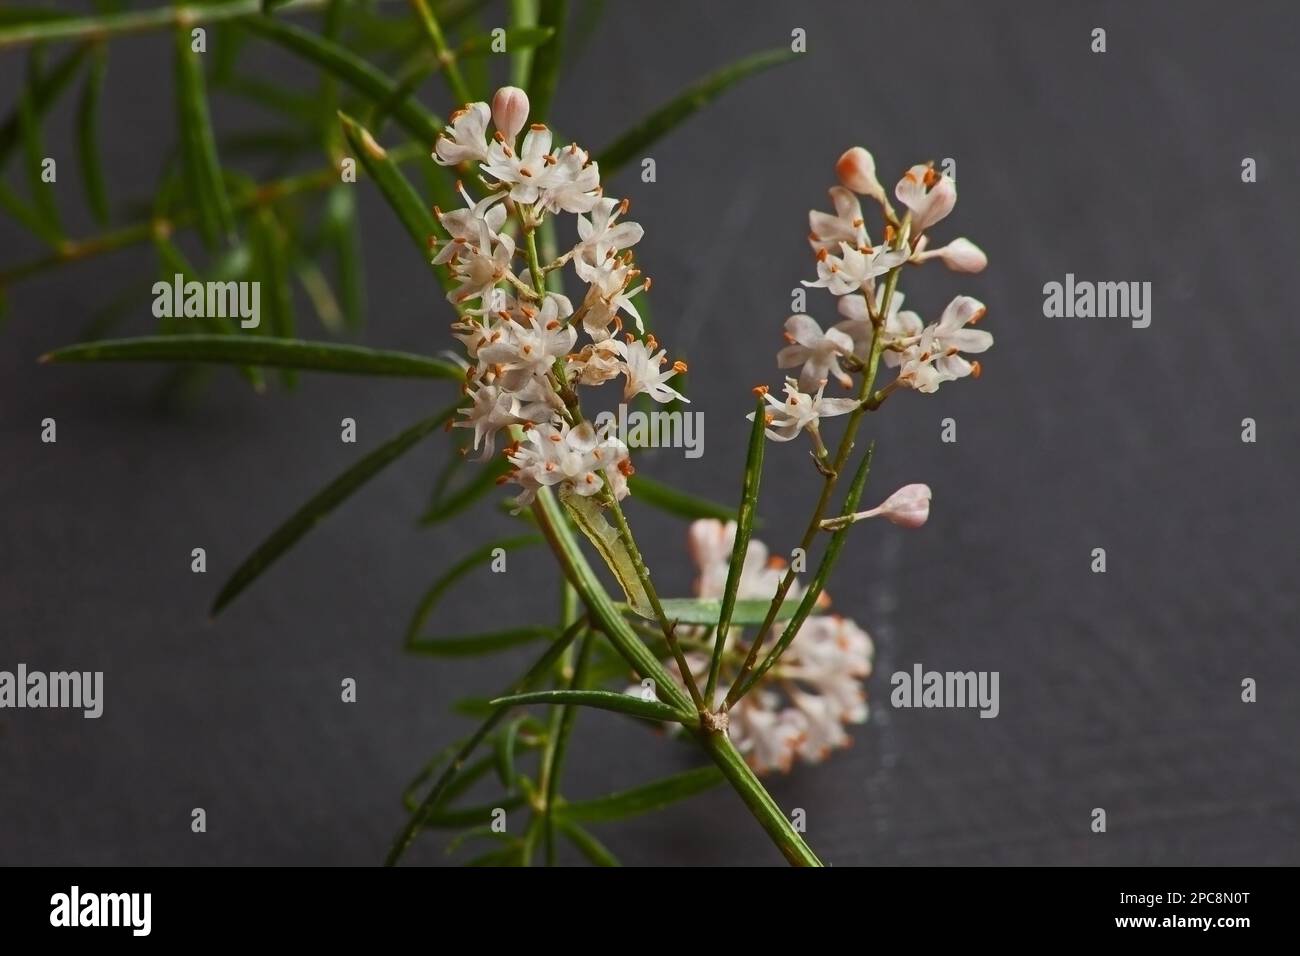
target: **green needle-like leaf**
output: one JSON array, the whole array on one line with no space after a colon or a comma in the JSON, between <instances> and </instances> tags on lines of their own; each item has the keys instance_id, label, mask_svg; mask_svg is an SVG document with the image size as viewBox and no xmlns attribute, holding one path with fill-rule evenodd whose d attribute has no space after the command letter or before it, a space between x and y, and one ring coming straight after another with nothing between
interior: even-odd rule
<instances>
[{"instance_id":1,"label":"green needle-like leaf","mask_svg":"<svg viewBox=\"0 0 1300 956\"><path fill-rule=\"evenodd\" d=\"M640 678L651 678L670 704L688 717L694 714L691 701L686 694L673 680L658 657L654 655L624 618L583 554L571 528L566 510L549 488L544 488L538 493L533 512L567 577L599 626Z\"/></svg>"},{"instance_id":2,"label":"green needle-like leaf","mask_svg":"<svg viewBox=\"0 0 1300 956\"><path fill-rule=\"evenodd\" d=\"M32 91L41 82L40 49L31 51L28 61L27 80L19 99L19 129L22 141L26 172L32 196L34 211L41 226L41 233L47 240L57 244L63 235L51 182L45 180L46 163L49 158L43 140L39 116Z\"/></svg>"},{"instance_id":3,"label":"green needle-like leaf","mask_svg":"<svg viewBox=\"0 0 1300 956\"><path fill-rule=\"evenodd\" d=\"M597 866L606 867L620 867L621 863L614 854L605 847L596 837L576 823L567 820L559 819L556 823L561 832L572 842L588 861Z\"/></svg>"},{"instance_id":4,"label":"green needle-like leaf","mask_svg":"<svg viewBox=\"0 0 1300 956\"><path fill-rule=\"evenodd\" d=\"M765 401L760 396L754 414L743 479L741 503L738 512L733 549L723 595L706 687L705 700L713 701L723 654L744 566L749 547L761 480L766 439Z\"/></svg>"},{"instance_id":5,"label":"green needle-like leaf","mask_svg":"<svg viewBox=\"0 0 1300 956\"><path fill-rule=\"evenodd\" d=\"M28 104L33 118L38 121L43 118L74 78L82 61L92 48L92 43L82 43L64 55L52 69L41 73L26 90ZM4 165L21 141L21 109L16 109L0 127L0 170Z\"/></svg>"},{"instance_id":6,"label":"green needle-like leaf","mask_svg":"<svg viewBox=\"0 0 1300 956\"><path fill-rule=\"evenodd\" d=\"M450 418L454 411L454 406L416 424L362 458L314 496L266 539L237 569L223 587L214 602L211 613L215 616L321 520L377 474Z\"/></svg>"},{"instance_id":7,"label":"green needle-like leaf","mask_svg":"<svg viewBox=\"0 0 1300 956\"><path fill-rule=\"evenodd\" d=\"M507 793L513 793L517 783L517 771L515 767L515 754L520 728L527 722L524 716L511 721L496 735L495 748L495 760L498 777Z\"/></svg>"},{"instance_id":8,"label":"green needle-like leaf","mask_svg":"<svg viewBox=\"0 0 1300 956\"><path fill-rule=\"evenodd\" d=\"M548 26L536 26L532 27L512 27L507 29L505 39L506 50L513 54L517 51L532 51L552 40L556 33L555 28ZM459 58L488 55L492 53L493 36L489 34L479 34L469 37L458 46L455 54Z\"/></svg>"},{"instance_id":9,"label":"green needle-like leaf","mask_svg":"<svg viewBox=\"0 0 1300 956\"><path fill-rule=\"evenodd\" d=\"M680 773L651 783L596 799L559 805L555 811L560 821L589 823L619 820L654 811L707 790L723 781L723 775L716 767L705 766Z\"/></svg>"},{"instance_id":10,"label":"green needle-like leaf","mask_svg":"<svg viewBox=\"0 0 1300 956\"><path fill-rule=\"evenodd\" d=\"M313 33L283 22L266 18L252 18L244 22L253 32L307 59L338 78L374 105L392 99L398 86L377 68L342 46ZM407 97L393 103L392 116L410 136L431 148L441 129L441 124L436 117L412 98Z\"/></svg>"},{"instance_id":11,"label":"green needle-like leaf","mask_svg":"<svg viewBox=\"0 0 1300 956\"><path fill-rule=\"evenodd\" d=\"M459 749L395 840L385 860L387 866L396 865L428 818L432 816L447 796L447 792L464 764L478 746L492 731L508 712L506 708L497 708L484 721L477 730ZM569 627L534 663L512 688L511 693L523 692L548 674L569 645L587 627L586 620L579 620Z\"/></svg>"},{"instance_id":12,"label":"green needle-like leaf","mask_svg":"<svg viewBox=\"0 0 1300 956\"><path fill-rule=\"evenodd\" d=\"M497 549L503 549L508 555L511 551L541 544L543 539L536 535L523 535L490 541L475 549L436 578L422 596L413 614L406 631L406 647L413 649L420 630L443 596L464 576L487 565Z\"/></svg>"},{"instance_id":13,"label":"green needle-like leaf","mask_svg":"<svg viewBox=\"0 0 1300 956\"><path fill-rule=\"evenodd\" d=\"M492 803L440 811L426 815L421 826L440 829L469 827L487 824L492 821L497 810L512 810L524 805L524 798L521 794L499 798Z\"/></svg>"},{"instance_id":14,"label":"green needle-like leaf","mask_svg":"<svg viewBox=\"0 0 1300 956\"><path fill-rule=\"evenodd\" d=\"M109 217L107 193L104 177L99 138L99 107L107 60L105 49L100 47L96 52L89 67L78 108L77 142L81 170L89 207L97 222L104 225Z\"/></svg>"},{"instance_id":15,"label":"green needle-like leaf","mask_svg":"<svg viewBox=\"0 0 1300 956\"><path fill-rule=\"evenodd\" d=\"M799 604L797 611L790 619L780 638L738 691L733 690L728 696L732 699L738 699L751 690L776 663L794 640L803 624L817 603L851 529L851 525L847 525L833 533L815 573ZM861 461L845 498L841 514L847 516L856 512L869 473L874 452L874 442L868 448Z\"/></svg>"},{"instance_id":16,"label":"green needle-like leaf","mask_svg":"<svg viewBox=\"0 0 1300 956\"><path fill-rule=\"evenodd\" d=\"M528 626L486 633L460 636L414 639L406 643L406 650L414 653L437 657L462 657L496 653L541 640L555 638L557 629L543 626Z\"/></svg>"},{"instance_id":17,"label":"green needle-like leaf","mask_svg":"<svg viewBox=\"0 0 1300 956\"><path fill-rule=\"evenodd\" d=\"M336 258L338 291L345 322L351 328L359 328L364 319L364 281L355 198L351 185L341 185L331 190L326 202L324 233L326 245L334 251Z\"/></svg>"},{"instance_id":18,"label":"green needle-like leaf","mask_svg":"<svg viewBox=\"0 0 1300 956\"><path fill-rule=\"evenodd\" d=\"M252 220L258 251L256 259L261 267L261 279L263 286L262 306L267 318L265 329L273 337L283 340L292 340L295 332L295 322L291 278L288 262L287 237L271 208L263 207ZM290 367L282 367L281 378L286 387L292 388L296 383L296 372Z\"/></svg>"},{"instance_id":19,"label":"green needle-like leaf","mask_svg":"<svg viewBox=\"0 0 1300 956\"><path fill-rule=\"evenodd\" d=\"M720 622L723 606L722 599L673 598L663 599L661 603L668 618L682 624L715 626ZM731 623L740 626L751 626L763 623L772 601L766 599L741 599L734 602ZM777 615L777 620L788 620L796 614L800 603L800 599L788 598L783 603Z\"/></svg>"},{"instance_id":20,"label":"green needle-like leaf","mask_svg":"<svg viewBox=\"0 0 1300 956\"><path fill-rule=\"evenodd\" d=\"M538 13L538 0L508 0L509 22L511 31L536 28ZM510 58L510 84L521 88L527 85L531 71L532 48L508 46Z\"/></svg>"},{"instance_id":21,"label":"green needle-like leaf","mask_svg":"<svg viewBox=\"0 0 1300 956\"><path fill-rule=\"evenodd\" d=\"M630 491L633 498L665 512L689 520L704 518L713 518L725 521L733 519L734 510L728 506L685 492L638 473L629 478Z\"/></svg>"},{"instance_id":22,"label":"green needle-like leaf","mask_svg":"<svg viewBox=\"0 0 1300 956\"><path fill-rule=\"evenodd\" d=\"M464 378L461 370L450 362L413 353L377 350L353 345L242 335L210 335L194 334L117 339L71 345L43 355L39 361L47 363L114 361L123 362L149 361L190 362L263 366L332 373L458 380Z\"/></svg>"},{"instance_id":23,"label":"green needle-like leaf","mask_svg":"<svg viewBox=\"0 0 1300 956\"><path fill-rule=\"evenodd\" d=\"M530 99L530 121L538 123L546 123L558 83L563 57L563 34L566 24L568 6L566 0L540 0L537 20L538 26L555 31L551 41L534 50L527 89Z\"/></svg>"},{"instance_id":24,"label":"green needle-like leaf","mask_svg":"<svg viewBox=\"0 0 1300 956\"><path fill-rule=\"evenodd\" d=\"M373 138L367 130L350 117L340 113L346 139L352 151L360 160L367 173L372 177L414 241L421 256L428 262L428 240L436 234L437 228L433 215L406 178L392 161L387 153Z\"/></svg>"},{"instance_id":25,"label":"green needle-like leaf","mask_svg":"<svg viewBox=\"0 0 1300 956\"><path fill-rule=\"evenodd\" d=\"M616 712L643 719L674 723L687 723L685 716L673 708L654 700L647 701L633 695L608 691L551 690L513 695L494 699L493 705L501 707L525 706L535 704L573 705L589 707Z\"/></svg>"},{"instance_id":26,"label":"green needle-like leaf","mask_svg":"<svg viewBox=\"0 0 1300 956\"><path fill-rule=\"evenodd\" d=\"M210 245L232 234L234 229L234 219L219 160L209 111L202 65L192 47L191 34L188 28L178 27L175 33L175 82L182 158L187 185L197 207L200 230Z\"/></svg>"},{"instance_id":27,"label":"green needle-like leaf","mask_svg":"<svg viewBox=\"0 0 1300 956\"><path fill-rule=\"evenodd\" d=\"M629 161L641 156L649 146L692 116L738 82L752 75L789 60L798 55L783 47L754 54L736 61L692 85L623 134L596 156L603 176L607 178Z\"/></svg>"}]
</instances>

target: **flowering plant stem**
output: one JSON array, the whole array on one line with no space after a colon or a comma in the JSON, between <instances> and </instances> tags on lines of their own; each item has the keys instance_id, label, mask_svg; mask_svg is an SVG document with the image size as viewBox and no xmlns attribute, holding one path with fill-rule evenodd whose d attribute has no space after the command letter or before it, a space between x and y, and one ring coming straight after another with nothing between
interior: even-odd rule
<instances>
[{"instance_id":1,"label":"flowering plant stem","mask_svg":"<svg viewBox=\"0 0 1300 956\"><path fill-rule=\"evenodd\" d=\"M887 274L878 312L868 296L868 305L872 312L873 332L858 398L862 404L849 415L843 435L831 465L819 468L824 478L822 489L799 545L800 549L806 553L815 540L840 473L846 465L854 447L856 433L862 418L869 408L867 401L871 396L884 343L883 328L903 266L901 262ZM760 650L795 579L796 572L792 563L781 581L765 618L725 701L724 708L731 708L753 685L752 679ZM892 247L898 249L909 241L910 212L904 218ZM761 671L766 672L775 662L780 652L775 648L764 661ZM819 570L829 573L829 566Z\"/></svg>"},{"instance_id":2,"label":"flowering plant stem","mask_svg":"<svg viewBox=\"0 0 1300 956\"><path fill-rule=\"evenodd\" d=\"M684 723L718 767L786 859L793 865L820 866L820 861L786 817L725 733L701 732L698 716L690 712L690 702L655 656L618 611L581 551L568 524L562 507L548 488L537 494L533 511L566 576L575 588L594 622L639 675L653 679L659 692L671 706L683 712Z\"/></svg>"}]
</instances>

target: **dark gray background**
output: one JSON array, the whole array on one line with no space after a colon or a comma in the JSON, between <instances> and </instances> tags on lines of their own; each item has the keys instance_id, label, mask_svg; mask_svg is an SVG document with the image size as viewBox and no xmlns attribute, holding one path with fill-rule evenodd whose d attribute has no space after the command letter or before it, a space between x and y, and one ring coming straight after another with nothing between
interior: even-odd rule
<instances>
[{"instance_id":1,"label":"dark gray background","mask_svg":"<svg viewBox=\"0 0 1300 956\"><path fill-rule=\"evenodd\" d=\"M996 341L979 380L893 401L867 424L879 446L869 499L918 479L934 486L934 516L920 533L867 525L853 538L831 590L839 609L863 623L878 643L872 718L849 751L772 783L781 804L806 809L810 842L831 864L1297 864L1300 809L1294 362L1300 346L1294 296L1297 145L1294 4L1140 3L616 3L560 90L557 124L594 148L691 79L744 52L785 43L793 26L808 29L808 55L746 84L655 148L657 184L623 173L609 191L632 197L661 338L691 361L695 408L706 411L706 456L691 463L668 451L639 459L646 472L731 501L743 452L750 386L780 381L773 362L793 285L810 275L805 212L825 205L835 156L855 142L873 149L888 184L914 160L956 158L962 201L937 235L974 237L992 259L981 277L912 274L908 301L931 317L959 289L985 300ZM419 764L469 725L447 711L455 696L494 691L527 655L447 663L406 657L399 637L418 593L471 542L510 523L484 510L428 533L413 526L446 445L435 440L394 466L306 539L214 625L205 611L222 578L271 527L358 455L447 400L447 386L309 377L297 393L255 397L230 374L187 411L159 412L150 400L158 374L144 367L37 368L35 356L68 341L126 271L150 276L151 254L137 249L16 288L0 354L0 667L106 670L106 712L97 722L63 711L0 713L0 863L375 864L403 819L397 795ZM156 35L113 46L106 139L115 194L148 195L172 134L168 42ZM772 864L779 859L732 793L722 790L599 834L630 863ZM445 348L448 310L377 195L363 188L371 344L428 351ZM588 797L689 765L692 755L610 716L581 718L565 790ZM446 604L438 620L451 633L551 612L553 569L536 551L500 582L484 578ZM892 711L888 675L917 661L934 668L1000 671L1001 716L982 721L971 711ZM1042 284L1064 276L1154 283L1154 323L1042 317ZM802 448L769 448L763 538L782 551L794 544L813 493ZM689 586L682 527L636 505L653 569L679 594ZM6 263L34 251L7 221L0 228ZM67 111L49 135L73 169ZM0 59L7 113L21 63ZM360 445L338 442L341 417L358 419ZM237 123L247 108L218 99L218 123ZM438 839L422 839L411 858L439 863ZM808 310L831 321L832 297L812 292ZM338 702L342 677L358 679L359 703ZM40 444L39 421L58 419L58 445ZM189 572L192 547L208 549L209 574ZM1091 548L1107 548L1109 573L1089 573ZM1088 51L1093 26L1108 29L1109 53ZM939 421L955 416L960 441L941 445ZM1091 808L1108 810L1109 833L1089 832ZM190 833L192 807L207 808L209 833ZM1239 701L1245 676L1259 680L1259 703ZM1259 183L1239 181L1244 156L1258 160ZM1239 441L1245 416L1259 422L1258 444ZM259 59L278 71L286 56L263 47ZM80 206L80 187L69 172L67 208ZM142 299L135 331L152 324Z\"/></svg>"}]
</instances>

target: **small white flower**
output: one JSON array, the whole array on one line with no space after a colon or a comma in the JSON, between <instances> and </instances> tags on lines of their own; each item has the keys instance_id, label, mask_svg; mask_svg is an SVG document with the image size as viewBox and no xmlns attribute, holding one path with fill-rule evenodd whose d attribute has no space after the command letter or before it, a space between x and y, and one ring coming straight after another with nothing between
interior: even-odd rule
<instances>
[{"instance_id":1,"label":"small white flower","mask_svg":"<svg viewBox=\"0 0 1300 956\"><path fill-rule=\"evenodd\" d=\"M471 103L452 114L451 121L440 134L435 145L434 160L441 165L454 165L464 162L483 162L488 156L486 133L487 125L491 114L488 105L483 102Z\"/></svg>"},{"instance_id":2,"label":"small white flower","mask_svg":"<svg viewBox=\"0 0 1300 956\"><path fill-rule=\"evenodd\" d=\"M437 266L457 258L469 243L484 245L485 228L487 244L499 241L501 229L506 218L507 210L500 194L492 194L475 203L465 190L462 183L457 182L457 187L466 203L466 207L447 212L434 208L440 223L450 236L450 241L446 242L432 261Z\"/></svg>"},{"instance_id":3,"label":"small white flower","mask_svg":"<svg viewBox=\"0 0 1300 956\"><path fill-rule=\"evenodd\" d=\"M958 238L939 248L931 250L924 250L927 237L923 236L917 244L917 248L910 261L919 264L938 257L947 268L955 272L972 274L981 272L987 267L988 261L986 254L976 245L968 239Z\"/></svg>"},{"instance_id":4,"label":"small white flower","mask_svg":"<svg viewBox=\"0 0 1300 956\"><path fill-rule=\"evenodd\" d=\"M525 323L504 322L500 329L504 334L495 341L479 348L479 360L500 370L503 385L510 390L517 390L534 378L545 378L556 360L566 355L575 344L577 332L565 320L573 311L568 299L556 293L548 293L539 312L530 315Z\"/></svg>"},{"instance_id":5,"label":"small white flower","mask_svg":"<svg viewBox=\"0 0 1300 956\"><path fill-rule=\"evenodd\" d=\"M533 124L524 138L522 146L517 153L502 137L491 144L483 168L485 173L510 186L509 197L517 203L530 206L538 200L544 179L553 167L555 158L548 154L552 140L552 133L545 125Z\"/></svg>"},{"instance_id":6,"label":"small white flower","mask_svg":"<svg viewBox=\"0 0 1300 956\"><path fill-rule=\"evenodd\" d=\"M757 690L741 700L731 709L729 735L746 761L755 772L761 774L773 771L788 773L804 738L803 721L797 716L799 712L789 707L778 709L781 700L777 695Z\"/></svg>"},{"instance_id":7,"label":"small white flower","mask_svg":"<svg viewBox=\"0 0 1300 956\"><path fill-rule=\"evenodd\" d=\"M915 236L944 218L953 210L957 197L955 182L948 176L937 173L930 165L915 165L908 170L896 186L895 195L912 213L912 235Z\"/></svg>"},{"instance_id":8,"label":"small white flower","mask_svg":"<svg viewBox=\"0 0 1300 956\"><path fill-rule=\"evenodd\" d=\"M851 295L838 298L838 310L845 319L832 328L849 336L854 345L853 354L864 362L869 356L874 329L864 295ZM915 313L902 311L903 293L896 290L890 300L888 314L885 318L883 329L885 346L898 338L920 334L924 322ZM886 364L898 365L898 353L886 351L883 356ZM877 312L883 303L885 289L881 286L875 294Z\"/></svg>"},{"instance_id":9,"label":"small white flower","mask_svg":"<svg viewBox=\"0 0 1300 956\"><path fill-rule=\"evenodd\" d=\"M512 273L510 267L515 251L514 240L507 234L493 235L485 219L479 219L479 236L477 240L457 238L448 243L435 259L447 262L459 284L446 295L449 301L459 304L471 299L488 296L495 285Z\"/></svg>"},{"instance_id":10,"label":"small white flower","mask_svg":"<svg viewBox=\"0 0 1300 956\"><path fill-rule=\"evenodd\" d=\"M850 190L843 187L832 187L828 191L836 211L832 214L815 210L809 210L809 242L816 253L831 252L839 249L840 243L846 242L855 247L870 245L859 200Z\"/></svg>"},{"instance_id":11,"label":"small white flower","mask_svg":"<svg viewBox=\"0 0 1300 956\"><path fill-rule=\"evenodd\" d=\"M821 382L815 394L801 392L795 379L787 379L784 390L787 397L784 403L769 393L763 395L770 408L766 414L766 436L775 441L791 441L803 430L817 432L821 418L849 413L860 405L856 399L823 398L825 382ZM752 412L746 417L752 421L754 416Z\"/></svg>"},{"instance_id":12,"label":"small white flower","mask_svg":"<svg viewBox=\"0 0 1300 956\"><path fill-rule=\"evenodd\" d=\"M808 315L794 314L785 321L786 339L791 343L777 354L778 367L783 369L802 365L799 377L799 387L808 393L830 377L834 377L845 389L852 385L852 378L839 367L839 356L853 354L855 342L847 333L836 328L823 332L818 323Z\"/></svg>"},{"instance_id":13,"label":"small white flower","mask_svg":"<svg viewBox=\"0 0 1300 956\"><path fill-rule=\"evenodd\" d=\"M610 338L586 345L577 355L571 356L568 371L571 380L583 385L592 386L601 384L623 374L624 367L621 344L618 340Z\"/></svg>"},{"instance_id":14,"label":"small white flower","mask_svg":"<svg viewBox=\"0 0 1300 956\"><path fill-rule=\"evenodd\" d=\"M574 144L560 151L546 178L538 206L542 210L552 212L586 213L592 210L599 199L601 190L598 164L590 161L587 152Z\"/></svg>"},{"instance_id":15,"label":"small white flower","mask_svg":"<svg viewBox=\"0 0 1300 956\"><path fill-rule=\"evenodd\" d=\"M874 247L866 246L856 247L846 242L840 242L841 255L837 256L825 250L819 251L817 264L818 280L812 281L802 280L805 286L826 288L833 294L842 296L869 288L869 283L907 260L909 254L907 250L895 250L884 244Z\"/></svg>"},{"instance_id":16,"label":"small white flower","mask_svg":"<svg viewBox=\"0 0 1300 956\"><path fill-rule=\"evenodd\" d=\"M639 331L644 331L643 321L632 300L634 296L649 288L650 283L648 279L642 284L629 289L628 284L641 273L631 264L631 254L618 258L611 253L595 265L589 265L580 260L575 261L575 268L581 278L590 284L579 312L585 330L596 342L610 337L612 325L615 332L621 327L620 312L625 312L632 317Z\"/></svg>"},{"instance_id":17,"label":"small white flower","mask_svg":"<svg viewBox=\"0 0 1300 956\"><path fill-rule=\"evenodd\" d=\"M715 519L698 519L689 526L688 545L692 560L699 572L694 584L696 596L706 598L720 598L724 593L734 547L737 524L733 521L724 523ZM786 562L777 556L770 555L768 547L761 541L751 537L742 565L737 597L741 599L770 600L775 594L787 568ZM804 591L796 579L787 593L787 599L797 599Z\"/></svg>"},{"instance_id":18,"label":"small white flower","mask_svg":"<svg viewBox=\"0 0 1300 956\"><path fill-rule=\"evenodd\" d=\"M932 393L944 382L972 375L978 377L980 373L979 363L966 360L960 353L981 354L993 345L993 335L979 330L964 327L979 321L987 311L983 304L970 296L958 296L951 301L938 322L925 328L915 343L906 346L900 358L899 383L924 393Z\"/></svg>"},{"instance_id":19,"label":"small white flower","mask_svg":"<svg viewBox=\"0 0 1300 956\"><path fill-rule=\"evenodd\" d=\"M626 401L637 395L644 393L657 402L664 403L674 400L689 402L683 395L665 383L672 376L686 371L685 362L676 362L665 371L663 366L667 360L666 351L654 352L659 343L650 335L645 342L635 339L627 343L615 342L623 358L623 374L627 377L622 398Z\"/></svg>"},{"instance_id":20,"label":"small white flower","mask_svg":"<svg viewBox=\"0 0 1300 956\"><path fill-rule=\"evenodd\" d=\"M611 254L630 248L641 240L644 230L637 222L618 222L618 217L628 211L628 200L619 201L611 198L600 198L592 207L589 218L583 215L577 216L578 243L574 249L575 269L578 263L587 268L594 268Z\"/></svg>"},{"instance_id":21,"label":"small white flower","mask_svg":"<svg viewBox=\"0 0 1300 956\"><path fill-rule=\"evenodd\" d=\"M511 478L524 488L515 501L521 506L531 504L539 488L558 486L582 496L596 495L604 486L602 476L611 477L626 467L628 456L626 446L617 439L599 434L589 421L571 428L566 424L542 424L528 430L523 441L508 456L516 470Z\"/></svg>"},{"instance_id":22,"label":"small white flower","mask_svg":"<svg viewBox=\"0 0 1300 956\"><path fill-rule=\"evenodd\" d=\"M487 384L480 386L471 393L472 404L469 408L460 410L460 414L465 415L466 420L454 422L454 427L467 427L475 429L473 446L476 450L483 446L479 460L484 460L492 455L495 445L495 434L501 429L512 425L521 424L526 420L519 414L521 404L515 395L495 385Z\"/></svg>"}]
</instances>

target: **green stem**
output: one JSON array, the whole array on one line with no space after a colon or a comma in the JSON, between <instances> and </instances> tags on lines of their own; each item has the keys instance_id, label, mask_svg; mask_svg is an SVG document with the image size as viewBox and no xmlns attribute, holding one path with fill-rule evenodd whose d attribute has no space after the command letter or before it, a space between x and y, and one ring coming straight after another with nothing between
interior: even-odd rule
<instances>
[{"instance_id":1,"label":"green stem","mask_svg":"<svg viewBox=\"0 0 1300 956\"><path fill-rule=\"evenodd\" d=\"M639 676L653 679L667 703L686 714L690 713L689 700L673 681L661 662L647 648L616 607L579 548L559 502L548 488L538 493L534 513L568 579L573 583L595 624L602 630ZM784 815L725 734L707 733L697 737L709 755L719 767L768 835L791 864L813 866L820 865L816 856Z\"/></svg>"},{"instance_id":2,"label":"green stem","mask_svg":"<svg viewBox=\"0 0 1300 956\"><path fill-rule=\"evenodd\" d=\"M558 799L559 781L569 741L579 710L577 706L566 704L555 708L555 718L549 731L542 772L539 778L539 790L544 794L542 812L544 818L543 831L547 866L554 866L556 862L555 827L554 808ZM594 645L594 641L590 633L583 641L568 684L569 689L580 690L584 688L591 650Z\"/></svg>"},{"instance_id":3,"label":"green stem","mask_svg":"<svg viewBox=\"0 0 1300 956\"><path fill-rule=\"evenodd\" d=\"M676 636L676 623L669 621L643 558L615 494L610 489L607 499L621 541L629 553L636 573L680 671L682 680L700 714L710 710L696 682Z\"/></svg>"},{"instance_id":4,"label":"green stem","mask_svg":"<svg viewBox=\"0 0 1300 956\"><path fill-rule=\"evenodd\" d=\"M24 278L65 264L120 250L132 246L152 241L157 235L168 236L177 228L190 228L198 222L198 209L183 209L168 217L159 217L127 226L85 240L65 240L55 252L0 271L0 289ZM263 208L296 194L329 188L340 181L337 167L330 167L266 183L252 189L242 197L232 200L232 210L239 212ZM388 158L396 163L408 162L428 152L423 147L412 143L388 151Z\"/></svg>"},{"instance_id":5,"label":"green stem","mask_svg":"<svg viewBox=\"0 0 1300 956\"><path fill-rule=\"evenodd\" d=\"M833 534L820 563L794 615L787 624L780 638L745 682L738 684L737 700L748 693L779 660L791 644L818 601L846 540L849 526L847 524ZM874 442L861 461L844 503L843 514L851 514L857 507L871 467L874 448Z\"/></svg>"},{"instance_id":6,"label":"green stem","mask_svg":"<svg viewBox=\"0 0 1300 956\"><path fill-rule=\"evenodd\" d=\"M839 477L852 452L858 427L867 410L866 400L871 396L883 345L883 328L903 265L899 264L886 276L879 317L873 317L873 332L870 350L858 396L861 404L850 414L833 463L823 470L824 484L799 546L806 555L820 529L820 524ZM754 667L763 644L773 626L796 575L793 562L781 581L760 629L750 648L748 655L727 696L724 707L730 709L741 696ZM910 211L905 217L892 248L900 248L909 239Z\"/></svg>"},{"instance_id":7,"label":"green stem","mask_svg":"<svg viewBox=\"0 0 1300 956\"><path fill-rule=\"evenodd\" d=\"M530 274L535 289L539 295L544 297L547 291L545 274L540 263L536 239L536 228L521 223L525 237L525 246Z\"/></svg>"},{"instance_id":8,"label":"green stem","mask_svg":"<svg viewBox=\"0 0 1300 956\"><path fill-rule=\"evenodd\" d=\"M756 403L742 487L741 503L738 512L732 554L718 621L705 694L709 707L713 706L726 642L755 517L766 442L765 402L761 394Z\"/></svg>"},{"instance_id":9,"label":"green stem","mask_svg":"<svg viewBox=\"0 0 1300 956\"><path fill-rule=\"evenodd\" d=\"M822 863L796 830L741 756L727 735L720 733L704 733L699 738L704 748L785 858L792 866L821 867Z\"/></svg>"},{"instance_id":10,"label":"green stem","mask_svg":"<svg viewBox=\"0 0 1300 956\"><path fill-rule=\"evenodd\" d=\"M0 29L0 49L41 42L62 41L84 38L101 39L114 36L174 28L186 28L262 14L262 0L231 0L225 3L193 4L161 7L145 10L46 20ZM277 8L276 14L318 9L330 0L290 0Z\"/></svg>"},{"instance_id":11,"label":"green stem","mask_svg":"<svg viewBox=\"0 0 1300 956\"><path fill-rule=\"evenodd\" d=\"M395 866L414 840L428 818L433 815L447 795L452 782L477 747L492 731L508 711L508 707L498 707L460 749L445 769L395 840L385 861L385 866ZM572 624L543 654L525 674L508 689L507 696L524 692L550 672L554 664L587 623L584 618Z\"/></svg>"},{"instance_id":12,"label":"green stem","mask_svg":"<svg viewBox=\"0 0 1300 956\"><path fill-rule=\"evenodd\" d=\"M453 93L460 104L468 104L474 99L456 61L455 53L449 48L442 30L427 0L411 0L411 4L433 46L438 62L442 65Z\"/></svg>"}]
</instances>

